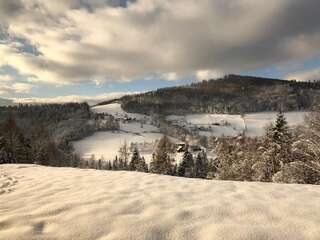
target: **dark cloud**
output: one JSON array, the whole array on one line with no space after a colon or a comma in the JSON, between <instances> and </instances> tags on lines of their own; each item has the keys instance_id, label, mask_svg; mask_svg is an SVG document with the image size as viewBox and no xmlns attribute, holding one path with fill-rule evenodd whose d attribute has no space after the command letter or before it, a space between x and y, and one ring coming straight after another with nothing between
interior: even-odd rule
<instances>
[{"instance_id":1,"label":"dark cloud","mask_svg":"<svg viewBox=\"0 0 320 240\"><path fill-rule=\"evenodd\" d=\"M181 76L193 74L200 76L207 76L211 74L237 72L252 70L281 62L312 57L320 55L320 24L318 18L320 4L319 0L271 0L267 2L262 0L251 1L245 0L224 1L220 0L164 0L160 1L144 0L133 1L117 0L58 0L54 1L23 0L19 1L0 1L1 12L5 13L8 29L12 42L20 42L16 39L25 39L23 53L19 52L14 44L0 44L0 55L4 56L1 64L11 65L23 73L35 76L39 80L62 84L92 80L120 79L125 81L147 75L158 74L165 76ZM33 46L40 54L31 54L29 50Z\"/></svg>"},{"instance_id":2,"label":"dark cloud","mask_svg":"<svg viewBox=\"0 0 320 240\"><path fill-rule=\"evenodd\" d=\"M19 0L8 0L10 1L4 0L0 0L0 20L2 24L4 24L6 23L8 19L16 17L16 16L22 12L24 7L23 3Z\"/></svg>"}]
</instances>

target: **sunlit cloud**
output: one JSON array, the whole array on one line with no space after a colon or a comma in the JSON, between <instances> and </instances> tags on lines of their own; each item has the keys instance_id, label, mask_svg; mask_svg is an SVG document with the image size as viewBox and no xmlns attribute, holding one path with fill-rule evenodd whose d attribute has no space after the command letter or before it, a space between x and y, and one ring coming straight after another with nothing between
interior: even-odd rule
<instances>
[{"instance_id":1,"label":"sunlit cloud","mask_svg":"<svg viewBox=\"0 0 320 240\"><path fill-rule=\"evenodd\" d=\"M320 10L320 2L316 0L305 1L297 0L272 0L267 2L260 0L255 1L241 0L230 1L210 0L164 0L160 1L146 0L131 1L119 0L58 0L54 1L36 0L14 0L10 1L0 1L0 29L0 66L10 66L21 75L26 76L25 81L37 84L50 84L57 86L80 84L91 82L100 85L109 81L127 82L139 79L155 79L154 76L161 76L162 80L174 81L184 76L195 76L199 79L215 78L225 74L252 70L292 60L309 58L320 55L320 26L318 22L318 14Z\"/></svg>"},{"instance_id":2,"label":"sunlit cloud","mask_svg":"<svg viewBox=\"0 0 320 240\"><path fill-rule=\"evenodd\" d=\"M316 69L304 70L300 71L290 74L289 73L286 77L285 75L285 79L291 80L304 81L320 80L320 68L314 68Z\"/></svg>"}]
</instances>

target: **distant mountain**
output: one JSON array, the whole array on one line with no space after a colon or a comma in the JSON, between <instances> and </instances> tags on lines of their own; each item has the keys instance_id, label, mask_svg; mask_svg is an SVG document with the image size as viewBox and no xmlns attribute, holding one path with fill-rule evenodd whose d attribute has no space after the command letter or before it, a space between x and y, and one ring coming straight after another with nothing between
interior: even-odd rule
<instances>
[{"instance_id":1,"label":"distant mountain","mask_svg":"<svg viewBox=\"0 0 320 240\"><path fill-rule=\"evenodd\" d=\"M121 103L123 109L129 112L141 113L148 114L155 113L167 115L172 114L199 113L238 113L268 111L276 111L280 110L287 111L305 110L320 102L320 82L302 82L256 77L233 75L228 75L223 78L195 83L190 85L160 89L140 94L125 96L117 100Z\"/></svg>"},{"instance_id":2,"label":"distant mountain","mask_svg":"<svg viewBox=\"0 0 320 240\"><path fill-rule=\"evenodd\" d=\"M0 106L7 106L14 105L14 102L12 100L8 99L0 98Z\"/></svg>"}]
</instances>

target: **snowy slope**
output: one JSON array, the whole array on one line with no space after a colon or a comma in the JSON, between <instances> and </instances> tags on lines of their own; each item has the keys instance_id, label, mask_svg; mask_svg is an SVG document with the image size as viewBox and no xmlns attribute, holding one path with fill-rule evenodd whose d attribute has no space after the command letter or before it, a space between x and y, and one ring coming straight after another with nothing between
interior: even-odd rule
<instances>
[{"instance_id":1,"label":"snowy slope","mask_svg":"<svg viewBox=\"0 0 320 240\"><path fill-rule=\"evenodd\" d=\"M124 111L119 103L111 103L113 104L109 104L100 106L93 107L92 110L97 113L107 113L116 117L122 117L120 118L129 117L139 119L148 119L148 117L147 115L131 113L128 113Z\"/></svg>"},{"instance_id":2,"label":"snowy slope","mask_svg":"<svg viewBox=\"0 0 320 240\"><path fill-rule=\"evenodd\" d=\"M167 120L174 124L185 127L191 130L198 131L200 135L213 136L235 136L245 131L248 136L262 136L265 131L265 127L274 121L275 121L277 113L275 112L261 112L263 113L246 114L243 116L239 115L217 114L192 114L184 116L171 115L167 117ZM305 116L308 112L286 112L285 115L289 124L291 127L303 124Z\"/></svg>"},{"instance_id":3,"label":"snowy slope","mask_svg":"<svg viewBox=\"0 0 320 240\"><path fill-rule=\"evenodd\" d=\"M277 113L273 112L269 112L267 113L263 113L247 114L244 116L244 120L247 128L247 135L250 136L260 136L264 134L264 130L266 126L270 124L271 122L275 121ZM288 122L289 126L294 127L300 125L304 123L305 117L308 113L309 112L305 112L301 111L302 112L289 112L285 113L286 118Z\"/></svg>"},{"instance_id":4,"label":"snowy slope","mask_svg":"<svg viewBox=\"0 0 320 240\"><path fill-rule=\"evenodd\" d=\"M71 239L84 240L147 240L151 239L164 240L256 240L260 239L285 240L318 240L320 235L320 186L236 182L226 181L211 181L146 174L134 172L120 172L43 167L34 165L0 165L0 238L8 240L51 239L67 240Z\"/></svg>"},{"instance_id":5,"label":"snowy slope","mask_svg":"<svg viewBox=\"0 0 320 240\"><path fill-rule=\"evenodd\" d=\"M132 143L153 143L162 137L162 133L146 133L138 134L116 131L113 132L109 131L107 132L98 132L89 137L83 139L79 141L73 143L75 150L81 157L86 158L90 158L93 154L97 159L102 157L106 160L113 160L118 153L119 149L126 141L129 145ZM151 148L149 152L140 152L148 160L151 158L152 150Z\"/></svg>"},{"instance_id":6,"label":"snowy slope","mask_svg":"<svg viewBox=\"0 0 320 240\"><path fill-rule=\"evenodd\" d=\"M106 105L94 107L92 110L97 113L106 113L120 119L120 130L118 131L97 132L91 136L75 142L73 144L76 152L83 158L89 158L94 154L97 160L102 157L106 160L113 160L118 153L119 149L126 141L129 146L132 143L136 143L149 145L139 151L145 157L146 161L150 162L153 150L153 144L164 135L160 133L160 129L150 124L150 119L148 116L140 114L133 114L125 112L118 103L115 103ZM137 119L132 121L125 121L126 118ZM141 124L138 120L142 120L148 124Z\"/></svg>"}]
</instances>

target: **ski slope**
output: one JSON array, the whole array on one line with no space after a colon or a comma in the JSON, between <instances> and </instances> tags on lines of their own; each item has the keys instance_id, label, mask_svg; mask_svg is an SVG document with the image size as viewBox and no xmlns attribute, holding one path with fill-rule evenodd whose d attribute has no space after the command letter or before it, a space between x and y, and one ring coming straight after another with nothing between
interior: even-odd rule
<instances>
[{"instance_id":1,"label":"ski slope","mask_svg":"<svg viewBox=\"0 0 320 240\"><path fill-rule=\"evenodd\" d=\"M246 136L256 137L264 135L266 126L275 121L277 114L276 112L262 112L260 113L246 114L242 116L240 115L218 114L192 114L184 116L174 115L167 116L167 120L173 124L184 127L190 130L194 131L199 132L200 135L211 136L236 136L244 132L248 135ZM294 127L303 124L305 117L309 112L302 112L296 111L298 112L289 112L285 113L289 126Z\"/></svg>"},{"instance_id":2,"label":"ski slope","mask_svg":"<svg viewBox=\"0 0 320 240\"><path fill-rule=\"evenodd\" d=\"M162 240L260 240L264 239L281 240L318 240L320 235L320 186L238 182L192 179L148 174L133 172L90 170L66 168L57 168L32 165L0 165L0 238L7 240L53 239L66 240L74 239L81 240L147 240L151 239Z\"/></svg>"}]
</instances>

